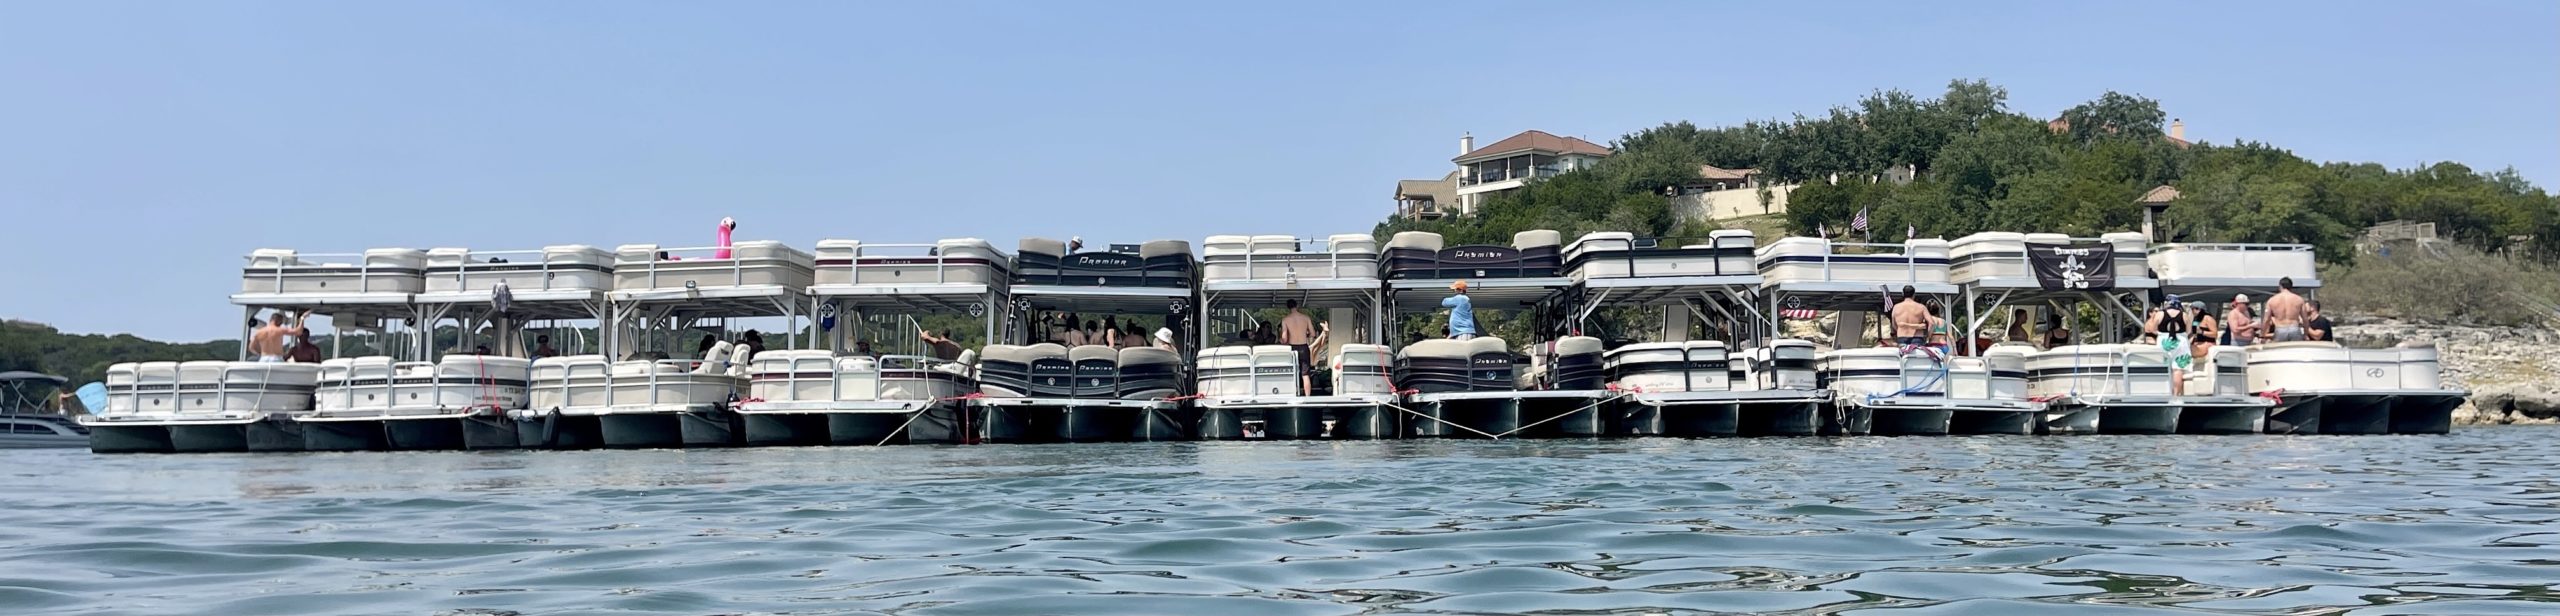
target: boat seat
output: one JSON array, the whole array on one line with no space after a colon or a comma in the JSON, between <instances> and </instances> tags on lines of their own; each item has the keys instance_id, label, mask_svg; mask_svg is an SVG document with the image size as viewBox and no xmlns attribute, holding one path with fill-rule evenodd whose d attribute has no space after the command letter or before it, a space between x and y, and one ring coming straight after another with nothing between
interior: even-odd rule
<instances>
[{"instance_id":1,"label":"boat seat","mask_svg":"<svg viewBox=\"0 0 2560 616\"><path fill-rule=\"evenodd\" d=\"M1390 377L1390 370L1393 363L1392 354L1386 345L1346 344L1329 360L1333 373L1333 394L1341 395L1396 393Z\"/></svg>"},{"instance_id":2,"label":"boat seat","mask_svg":"<svg viewBox=\"0 0 2560 616\"><path fill-rule=\"evenodd\" d=\"M1412 249L1436 252L1445 248L1442 236L1436 233L1419 231L1409 231L1398 233L1391 237L1386 248L1393 249Z\"/></svg>"}]
</instances>

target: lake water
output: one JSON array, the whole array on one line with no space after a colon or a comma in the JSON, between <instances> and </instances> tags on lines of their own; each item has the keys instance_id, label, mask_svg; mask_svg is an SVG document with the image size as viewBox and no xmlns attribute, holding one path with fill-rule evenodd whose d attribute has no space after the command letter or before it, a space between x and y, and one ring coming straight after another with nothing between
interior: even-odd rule
<instances>
[{"instance_id":1,"label":"lake water","mask_svg":"<svg viewBox=\"0 0 2560 616\"><path fill-rule=\"evenodd\" d=\"M88 614L1021 614L1690 613L1695 612L2560 614L2560 429L2478 428L2435 437L2035 437L1319 443L1211 443L676 451L99 456L73 451L0 451L9 519L0 533L0 612Z\"/></svg>"}]
</instances>

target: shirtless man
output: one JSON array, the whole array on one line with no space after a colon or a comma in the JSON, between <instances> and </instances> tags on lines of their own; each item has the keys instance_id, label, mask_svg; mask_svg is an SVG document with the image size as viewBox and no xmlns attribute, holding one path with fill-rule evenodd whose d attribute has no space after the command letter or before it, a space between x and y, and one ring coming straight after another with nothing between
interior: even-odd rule
<instances>
[{"instance_id":1,"label":"shirtless man","mask_svg":"<svg viewBox=\"0 0 2560 616\"><path fill-rule=\"evenodd\" d=\"M1928 308L1916 300L1916 290L1914 286L1907 285L1900 290L1899 301L1890 308L1890 315L1893 325L1897 344L1904 347L1914 347L1922 345L1928 341L1926 337L1932 321L1932 316Z\"/></svg>"},{"instance_id":2,"label":"shirtless man","mask_svg":"<svg viewBox=\"0 0 2560 616\"><path fill-rule=\"evenodd\" d=\"M267 324L252 331L248 349L258 362L279 363L286 361L287 347L287 337L292 335L294 328L287 326L288 319L285 311L279 310L270 314Z\"/></svg>"},{"instance_id":3,"label":"shirtless man","mask_svg":"<svg viewBox=\"0 0 2560 616\"><path fill-rule=\"evenodd\" d=\"M1312 391L1312 346L1317 340L1317 329L1311 317L1305 313L1296 299L1290 299L1285 302L1288 312L1280 321L1279 342L1287 345L1292 349L1301 377L1300 395L1306 395Z\"/></svg>"},{"instance_id":4,"label":"shirtless man","mask_svg":"<svg viewBox=\"0 0 2560 616\"><path fill-rule=\"evenodd\" d=\"M2309 340L2305 331L2305 324L2308 319L2305 299L2293 291L2293 282L2288 276L2278 281L2279 291L2265 302L2265 317L2262 325L2265 337L2277 342Z\"/></svg>"}]
</instances>

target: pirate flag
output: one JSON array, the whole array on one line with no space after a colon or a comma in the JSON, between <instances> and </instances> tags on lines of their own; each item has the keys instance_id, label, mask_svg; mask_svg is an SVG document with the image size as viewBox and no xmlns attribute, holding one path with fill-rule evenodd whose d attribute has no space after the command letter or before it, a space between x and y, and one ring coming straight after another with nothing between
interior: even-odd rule
<instances>
[{"instance_id":1,"label":"pirate flag","mask_svg":"<svg viewBox=\"0 0 2560 616\"><path fill-rule=\"evenodd\" d=\"M2101 242L2074 242L2067 244L2032 243L2026 245L2029 265L2040 286L2046 290L2111 290L2115 282L2113 245Z\"/></svg>"}]
</instances>

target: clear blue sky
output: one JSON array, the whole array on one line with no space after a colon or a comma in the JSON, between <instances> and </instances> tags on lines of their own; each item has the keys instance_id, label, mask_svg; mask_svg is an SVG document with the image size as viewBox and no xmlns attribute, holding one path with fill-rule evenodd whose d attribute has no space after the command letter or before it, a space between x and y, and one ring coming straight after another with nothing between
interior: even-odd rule
<instances>
[{"instance_id":1,"label":"clear blue sky","mask_svg":"<svg viewBox=\"0 0 2560 616\"><path fill-rule=\"evenodd\" d=\"M1946 8L1896 1L1825 7L1723 3L1282 3L1205 7L1201 3L19 2L0 3L0 203L10 219L0 316L167 339L230 338L239 313L225 303L243 253L268 246L332 253L384 246L514 249L561 243L703 245L722 215L742 220L741 237L811 245L824 237L880 241L1080 235L1109 242L1244 233L1362 233L1389 211L1393 180L1443 174L1462 131L1490 140L1533 128L1603 141L1672 119L1715 125L1820 110L1883 87L1934 95L1951 78L1985 78L2010 90L2013 109L2046 116L2111 89L2158 98L2194 139L2269 141L2315 159L2512 166L2547 187L2560 178L2560 5L2551 2L2023 3Z\"/></svg>"}]
</instances>

